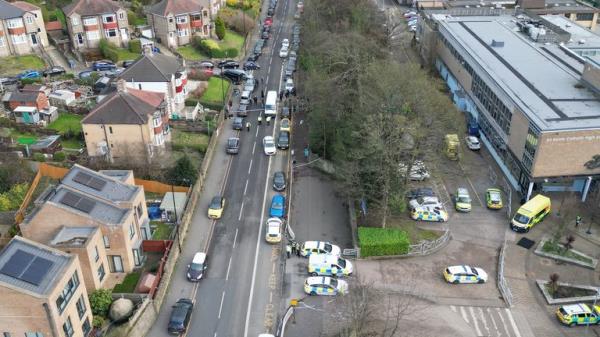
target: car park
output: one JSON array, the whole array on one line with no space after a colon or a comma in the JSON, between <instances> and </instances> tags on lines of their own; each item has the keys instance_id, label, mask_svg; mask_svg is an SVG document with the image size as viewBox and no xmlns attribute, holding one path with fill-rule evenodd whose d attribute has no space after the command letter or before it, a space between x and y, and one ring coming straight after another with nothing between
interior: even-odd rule
<instances>
[{"instance_id":1,"label":"car park","mask_svg":"<svg viewBox=\"0 0 600 337\"><path fill-rule=\"evenodd\" d=\"M212 198L212 199L208 209L208 217L212 219L221 219L225 204L225 200L226 199L221 196L216 196Z\"/></svg>"},{"instance_id":2,"label":"car park","mask_svg":"<svg viewBox=\"0 0 600 337\"><path fill-rule=\"evenodd\" d=\"M244 119L241 117L236 117L233 119L232 128L235 130L242 130L244 126Z\"/></svg>"},{"instance_id":3,"label":"car park","mask_svg":"<svg viewBox=\"0 0 600 337\"><path fill-rule=\"evenodd\" d=\"M300 255L304 257L308 257L314 254L323 254L337 256L337 257L341 256L341 251L340 247L329 242L323 241L307 241L302 244L300 251Z\"/></svg>"},{"instance_id":4,"label":"car park","mask_svg":"<svg viewBox=\"0 0 600 337\"><path fill-rule=\"evenodd\" d=\"M433 208L429 208L425 207L426 208L416 208L411 210L411 218L414 220L419 221L442 222L448 221L448 215L446 211L442 209Z\"/></svg>"},{"instance_id":5,"label":"car park","mask_svg":"<svg viewBox=\"0 0 600 337\"><path fill-rule=\"evenodd\" d=\"M288 57L289 51L290 50L286 47L281 47L280 51L279 52L279 56L282 58L284 58Z\"/></svg>"},{"instance_id":6,"label":"car park","mask_svg":"<svg viewBox=\"0 0 600 337\"><path fill-rule=\"evenodd\" d=\"M66 71L63 67L59 66L54 66L50 68L45 70L43 73L43 74L45 77L50 76L57 76L62 75L66 73Z\"/></svg>"},{"instance_id":7,"label":"car park","mask_svg":"<svg viewBox=\"0 0 600 337\"><path fill-rule=\"evenodd\" d=\"M304 292L312 296L319 295L334 296L340 294L346 294L348 291L348 287L347 283L343 280L325 276L318 276L316 277L309 277L305 280L304 287Z\"/></svg>"},{"instance_id":8,"label":"car park","mask_svg":"<svg viewBox=\"0 0 600 337\"><path fill-rule=\"evenodd\" d=\"M413 164L410 169L410 173L408 176L409 179L413 181L422 181L426 179L430 178L430 174L427 169L427 168L423 162L419 160L415 160ZM399 171L401 175L405 176L408 170L408 164L404 163L399 163Z\"/></svg>"},{"instance_id":9,"label":"car park","mask_svg":"<svg viewBox=\"0 0 600 337\"><path fill-rule=\"evenodd\" d=\"M42 76L39 71L35 70L26 70L21 73L17 75L17 78L21 80L26 79L32 79L39 78Z\"/></svg>"},{"instance_id":10,"label":"car park","mask_svg":"<svg viewBox=\"0 0 600 337\"><path fill-rule=\"evenodd\" d=\"M281 233L283 221L280 219L276 217L272 217L267 220L266 226L266 230L265 239L268 243L277 243L281 242L282 235Z\"/></svg>"},{"instance_id":11,"label":"car park","mask_svg":"<svg viewBox=\"0 0 600 337\"><path fill-rule=\"evenodd\" d=\"M265 155L275 155L276 153L276 148L274 140L272 136L265 136L263 139L263 147Z\"/></svg>"},{"instance_id":12,"label":"car park","mask_svg":"<svg viewBox=\"0 0 600 337\"><path fill-rule=\"evenodd\" d=\"M169 333L175 335L179 335L185 332L188 326L191 319L192 314L194 305L192 300L187 298L180 298L173 306L167 329Z\"/></svg>"},{"instance_id":13,"label":"car park","mask_svg":"<svg viewBox=\"0 0 600 337\"><path fill-rule=\"evenodd\" d=\"M418 197L409 201L409 208L411 209L422 208L439 209L443 209L443 205L442 204L437 197L433 196L421 196L423 197Z\"/></svg>"},{"instance_id":14,"label":"car park","mask_svg":"<svg viewBox=\"0 0 600 337\"><path fill-rule=\"evenodd\" d=\"M477 151L475 150L480 150L481 146L480 142L478 138L474 136L467 136L465 139L467 146L470 150Z\"/></svg>"},{"instance_id":15,"label":"car park","mask_svg":"<svg viewBox=\"0 0 600 337\"><path fill-rule=\"evenodd\" d=\"M285 85L285 88L286 92L292 92L294 89L294 83L292 78L287 78Z\"/></svg>"},{"instance_id":16,"label":"car park","mask_svg":"<svg viewBox=\"0 0 600 337\"><path fill-rule=\"evenodd\" d=\"M281 120L280 127L280 131L287 131L289 132L291 128L291 124L289 119L284 118L284 119Z\"/></svg>"},{"instance_id":17,"label":"car park","mask_svg":"<svg viewBox=\"0 0 600 337\"><path fill-rule=\"evenodd\" d=\"M334 276L338 277L351 275L353 271L353 267L351 262L343 258L337 256L322 254L314 254L309 257L309 262L307 266L308 271L309 275L314 276Z\"/></svg>"},{"instance_id":18,"label":"car park","mask_svg":"<svg viewBox=\"0 0 600 337\"><path fill-rule=\"evenodd\" d=\"M249 60L244 63L243 69L246 70L255 70L260 69L260 67L255 61L251 61Z\"/></svg>"},{"instance_id":19,"label":"car park","mask_svg":"<svg viewBox=\"0 0 600 337\"><path fill-rule=\"evenodd\" d=\"M578 325L600 325L600 305L590 305L583 303L578 303L576 304L572 304L560 306L556 311L556 315L558 319L561 323L570 327Z\"/></svg>"},{"instance_id":20,"label":"car park","mask_svg":"<svg viewBox=\"0 0 600 337\"><path fill-rule=\"evenodd\" d=\"M284 172L282 171L276 171L273 176L273 189L280 192L285 190L286 186L286 177Z\"/></svg>"},{"instance_id":21,"label":"car park","mask_svg":"<svg viewBox=\"0 0 600 337\"><path fill-rule=\"evenodd\" d=\"M466 212L470 212L471 210L471 198L467 189L460 187L462 188L458 188L454 199L455 201L455 208L457 211Z\"/></svg>"},{"instance_id":22,"label":"car park","mask_svg":"<svg viewBox=\"0 0 600 337\"><path fill-rule=\"evenodd\" d=\"M236 137L229 137L227 141L226 153L231 154L238 154L239 152L240 143L240 139Z\"/></svg>"},{"instance_id":23,"label":"car park","mask_svg":"<svg viewBox=\"0 0 600 337\"><path fill-rule=\"evenodd\" d=\"M503 207L502 194L501 190L496 188L488 188L485 195L486 197L486 206L491 209L500 209Z\"/></svg>"},{"instance_id":24,"label":"car park","mask_svg":"<svg viewBox=\"0 0 600 337\"><path fill-rule=\"evenodd\" d=\"M272 217L276 217L283 218L285 215L285 198L282 194L277 194L272 197L271 205L269 211L269 216Z\"/></svg>"},{"instance_id":25,"label":"car park","mask_svg":"<svg viewBox=\"0 0 600 337\"><path fill-rule=\"evenodd\" d=\"M235 69L239 68L239 64L237 61L233 60L225 60L218 63L218 67L224 69Z\"/></svg>"},{"instance_id":26,"label":"car park","mask_svg":"<svg viewBox=\"0 0 600 337\"><path fill-rule=\"evenodd\" d=\"M186 275L188 280L194 282L200 281L203 276L206 269L207 269L206 260L206 253L201 252L197 252L194 256L191 263L187 267L187 273Z\"/></svg>"},{"instance_id":27,"label":"car park","mask_svg":"<svg viewBox=\"0 0 600 337\"><path fill-rule=\"evenodd\" d=\"M93 63L92 68L95 71L103 71L114 70L118 67L113 63L108 61L97 61Z\"/></svg>"},{"instance_id":28,"label":"car park","mask_svg":"<svg viewBox=\"0 0 600 337\"><path fill-rule=\"evenodd\" d=\"M445 269L443 273L444 279L449 283L455 284L466 283L485 283L488 278L488 274L482 269L477 267L473 267L466 265L458 265L456 266L450 266Z\"/></svg>"},{"instance_id":29,"label":"car park","mask_svg":"<svg viewBox=\"0 0 600 337\"><path fill-rule=\"evenodd\" d=\"M278 137L277 144L277 148L284 150L285 150L289 148L289 132L285 131L280 131Z\"/></svg>"},{"instance_id":30,"label":"car park","mask_svg":"<svg viewBox=\"0 0 600 337\"><path fill-rule=\"evenodd\" d=\"M408 199L416 199L422 197L432 197L436 196L432 188L426 187L422 187L424 188L419 188L413 189L409 191L405 194Z\"/></svg>"}]
</instances>

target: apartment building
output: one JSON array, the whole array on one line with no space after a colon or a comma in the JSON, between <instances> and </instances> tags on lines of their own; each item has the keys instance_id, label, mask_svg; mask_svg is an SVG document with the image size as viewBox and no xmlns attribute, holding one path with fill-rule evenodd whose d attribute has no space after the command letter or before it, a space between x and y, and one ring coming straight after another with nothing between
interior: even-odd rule
<instances>
[{"instance_id":1,"label":"apartment building","mask_svg":"<svg viewBox=\"0 0 600 337\"><path fill-rule=\"evenodd\" d=\"M68 337L86 337L91 330L92 324L92 315L87 292L82 283L83 275L79 265L78 256L48 247L40 243L16 236L8 244L0 253L0 322L0 332L5 336L45 336Z\"/></svg>"},{"instance_id":2,"label":"apartment building","mask_svg":"<svg viewBox=\"0 0 600 337\"><path fill-rule=\"evenodd\" d=\"M97 49L101 39L105 39L117 46L126 47L130 38L130 32L127 14L127 10L118 2L110 0L75 0L71 3L63 8L66 17L68 34L74 49L81 51Z\"/></svg>"},{"instance_id":3,"label":"apartment building","mask_svg":"<svg viewBox=\"0 0 600 337\"><path fill-rule=\"evenodd\" d=\"M140 160L149 160L164 150L166 142L170 142L171 134L169 123L169 109L163 93L129 88L123 79L117 81L117 91L110 94L99 103L81 122L87 149L89 156L104 156L110 161L122 159L129 160L136 158Z\"/></svg>"},{"instance_id":4,"label":"apartment building","mask_svg":"<svg viewBox=\"0 0 600 337\"><path fill-rule=\"evenodd\" d=\"M185 66L185 61L172 56L152 52L148 47L144 52L144 55L123 71L118 78L126 81L126 87L134 89L163 93L169 110L170 117L174 119L183 118L183 112L188 91L187 86L188 82L187 73Z\"/></svg>"},{"instance_id":5,"label":"apartment building","mask_svg":"<svg viewBox=\"0 0 600 337\"><path fill-rule=\"evenodd\" d=\"M48 39L43 21L41 9L35 5L22 1L8 2L4 0L0 0L0 56L19 55L30 54L35 53L36 49L41 46L48 46Z\"/></svg>"},{"instance_id":6,"label":"apartment building","mask_svg":"<svg viewBox=\"0 0 600 337\"><path fill-rule=\"evenodd\" d=\"M122 171L107 171L97 172L75 164L57 186L48 187L35 201L35 209L28 215L20 226L22 235L29 239L70 251L71 253L80 255L80 261L89 275L82 279L93 288L101 285L102 271L108 273L107 277L113 279L141 266L145 260L142 248L142 240L151 237L143 187L132 184L133 177L127 178L130 173L124 175ZM76 227L98 228L102 246L98 244L99 240L91 230L87 235L85 242L78 242L79 248L69 247L69 239L75 232L84 232ZM99 249L97 255L95 246ZM99 270L102 264L104 270Z\"/></svg>"},{"instance_id":7,"label":"apartment building","mask_svg":"<svg viewBox=\"0 0 600 337\"><path fill-rule=\"evenodd\" d=\"M417 32L421 55L436 67L447 84L458 107L479 124L482 140L512 185L529 198L533 191L578 191L585 200L591 184L600 174L600 98L600 37L560 16L529 17L522 15L464 16L425 12Z\"/></svg>"},{"instance_id":8,"label":"apartment building","mask_svg":"<svg viewBox=\"0 0 600 337\"><path fill-rule=\"evenodd\" d=\"M207 38L211 36L211 25L212 19L216 16L215 5L223 6L225 1L201 0L162 0L150 8L147 13L148 23L152 28L155 36L159 42L164 44L172 48L176 48L191 43L194 35Z\"/></svg>"}]
</instances>

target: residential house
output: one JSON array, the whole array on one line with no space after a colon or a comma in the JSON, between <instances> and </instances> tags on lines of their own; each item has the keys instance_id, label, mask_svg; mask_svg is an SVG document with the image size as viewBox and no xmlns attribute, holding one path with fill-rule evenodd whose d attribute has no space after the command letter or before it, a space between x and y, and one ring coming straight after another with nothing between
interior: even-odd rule
<instances>
[{"instance_id":1,"label":"residential house","mask_svg":"<svg viewBox=\"0 0 600 337\"><path fill-rule=\"evenodd\" d=\"M77 255L67 253L21 237L16 235L0 253L0 322L0 332L4 336L57 336L85 337L91 331L92 321L91 309L86 288L82 285L83 275Z\"/></svg>"},{"instance_id":2,"label":"residential house","mask_svg":"<svg viewBox=\"0 0 600 337\"><path fill-rule=\"evenodd\" d=\"M149 222L143 187L134 185L132 177L124 180L109 173L110 171L97 172L75 164L57 186L48 187L35 201L35 208L20 225L22 235L32 240L67 250L78 255L86 273L85 282L93 289L101 285L102 271L108 273L106 282L113 284L114 280L142 265L144 260L142 241L150 236ZM98 244L99 240L91 230L86 236L85 242L78 242L78 249L68 246L69 238L73 238L73 233L82 231L64 227L85 227L98 228L102 239L102 247ZM100 260L96 260L96 247L98 247ZM99 270L101 263L103 268Z\"/></svg>"},{"instance_id":3,"label":"residential house","mask_svg":"<svg viewBox=\"0 0 600 337\"><path fill-rule=\"evenodd\" d=\"M217 15L215 11L214 15L211 10L211 0L162 0L150 8L147 13L148 23L152 28L155 36L159 42L164 44L171 48L176 48L191 43L194 35L202 37L210 37L211 33L211 16ZM216 1L222 4L224 1Z\"/></svg>"},{"instance_id":4,"label":"residential house","mask_svg":"<svg viewBox=\"0 0 600 337\"><path fill-rule=\"evenodd\" d=\"M133 89L164 93L172 119L182 118L185 105L185 100L188 93L187 84L187 72L185 66L185 61L179 59L175 57L153 52L147 48L142 56L120 74L118 78L126 81L126 86Z\"/></svg>"},{"instance_id":5,"label":"residential house","mask_svg":"<svg viewBox=\"0 0 600 337\"><path fill-rule=\"evenodd\" d=\"M4 0L0 0L0 56L32 54L40 45L44 46L48 46L48 39L43 21L41 9L35 5L22 1L8 2Z\"/></svg>"},{"instance_id":6,"label":"residential house","mask_svg":"<svg viewBox=\"0 0 600 337\"><path fill-rule=\"evenodd\" d=\"M80 51L93 50L98 48L101 39L105 39L119 47L126 47L130 38L129 24L127 14L127 10L118 2L110 0L76 0L63 8L66 17L68 33L74 49Z\"/></svg>"},{"instance_id":7,"label":"residential house","mask_svg":"<svg viewBox=\"0 0 600 337\"><path fill-rule=\"evenodd\" d=\"M40 121L44 121L46 123L50 123L58 118L58 111L56 107L50 105L44 86L26 86L22 89L8 94L3 98L5 105L9 109L14 113L17 122L29 124L36 124ZM30 118L25 116L37 116Z\"/></svg>"},{"instance_id":8,"label":"residential house","mask_svg":"<svg viewBox=\"0 0 600 337\"><path fill-rule=\"evenodd\" d=\"M81 121L88 154L93 157L100 156L105 156L110 162L122 158L129 160L137 156L143 156L137 159L148 160L165 149L165 143L170 141L171 134L169 124L168 106L163 93L128 88L122 79L117 82L117 90L106 97Z\"/></svg>"}]
</instances>

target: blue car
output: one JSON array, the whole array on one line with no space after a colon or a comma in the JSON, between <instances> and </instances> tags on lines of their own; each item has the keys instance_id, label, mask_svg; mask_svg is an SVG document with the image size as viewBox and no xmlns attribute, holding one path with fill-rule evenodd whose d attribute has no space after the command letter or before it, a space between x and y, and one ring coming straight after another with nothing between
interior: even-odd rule
<instances>
[{"instance_id":1,"label":"blue car","mask_svg":"<svg viewBox=\"0 0 600 337\"><path fill-rule=\"evenodd\" d=\"M114 70L117 68L116 65L111 62L105 61L97 61L93 63L93 70L96 71L101 71Z\"/></svg>"},{"instance_id":2,"label":"blue car","mask_svg":"<svg viewBox=\"0 0 600 337\"><path fill-rule=\"evenodd\" d=\"M41 73L39 71L33 70L26 70L18 75L17 77L20 79L32 79L39 78L41 77Z\"/></svg>"},{"instance_id":3,"label":"blue car","mask_svg":"<svg viewBox=\"0 0 600 337\"><path fill-rule=\"evenodd\" d=\"M283 218L285 214L285 198L284 196L280 194L276 194L272 199L270 210L270 217L276 217Z\"/></svg>"}]
</instances>

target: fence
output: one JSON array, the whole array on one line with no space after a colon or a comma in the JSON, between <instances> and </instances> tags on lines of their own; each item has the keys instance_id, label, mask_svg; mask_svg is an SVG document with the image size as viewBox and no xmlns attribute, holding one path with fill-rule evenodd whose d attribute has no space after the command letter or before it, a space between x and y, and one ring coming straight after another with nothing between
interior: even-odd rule
<instances>
[{"instance_id":1,"label":"fence","mask_svg":"<svg viewBox=\"0 0 600 337\"><path fill-rule=\"evenodd\" d=\"M142 248L144 252L163 252L169 248L172 244L172 240L143 240L142 244Z\"/></svg>"},{"instance_id":2,"label":"fence","mask_svg":"<svg viewBox=\"0 0 600 337\"><path fill-rule=\"evenodd\" d=\"M500 250L498 264L498 268L497 283L501 294L508 307L511 307L513 302L513 298L507 281L504 276L504 258L506 247L506 242L505 240Z\"/></svg>"},{"instance_id":3,"label":"fence","mask_svg":"<svg viewBox=\"0 0 600 337\"><path fill-rule=\"evenodd\" d=\"M450 237L450 231L446 230L442 236L437 239L433 241L423 241L418 244L410 245L408 253L403 256L421 256L428 255L438 250L442 247L449 241Z\"/></svg>"},{"instance_id":4,"label":"fence","mask_svg":"<svg viewBox=\"0 0 600 337\"><path fill-rule=\"evenodd\" d=\"M162 278L165 265L169 257L169 255L171 248L173 244L173 241L166 241L165 240L166 244L164 247L164 253L160 261L156 274L156 276L148 294L150 298L152 298L153 299L156 293L158 287Z\"/></svg>"}]
</instances>

